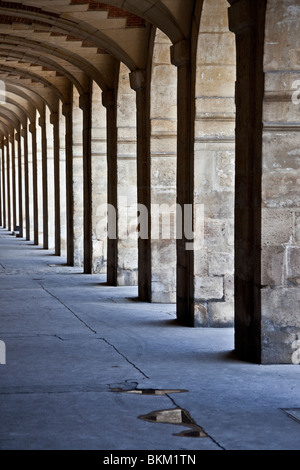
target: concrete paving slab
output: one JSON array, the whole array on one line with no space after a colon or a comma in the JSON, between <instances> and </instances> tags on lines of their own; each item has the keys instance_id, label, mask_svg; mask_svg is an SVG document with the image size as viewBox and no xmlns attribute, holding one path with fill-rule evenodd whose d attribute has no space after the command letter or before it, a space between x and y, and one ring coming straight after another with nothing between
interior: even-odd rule
<instances>
[{"instance_id":1,"label":"concrete paving slab","mask_svg":"<svg viewBox=\"0 0 300 470\"><path fill-rule=\"evenodd\" d=\"M234 333L233 328L215 329L202 328L192 329L179 326L175 320L175 306L137 302L137 289L130 287L113 288L106 285L104 275L82 275L82 268L71 268L63 265L64 260L23 240L13 237L0 228L0 339L6 345L6 365L0 365L0 449L32 449L165 450L300 450L300 426L297 413L300 407L300 368L295 365L261 366L240 361L233 355ZM182 412L188 414L196 425L205 431L207 438L183 437L176 435L186 430L183 424L141 420L140 416L165 416L167 410L172 419ZM171 390L183 392L151 395L151 390ZM122 393L129 390L149 393ZM283 410L295 410L293 416Z\"/></svg>"}]
</instances>

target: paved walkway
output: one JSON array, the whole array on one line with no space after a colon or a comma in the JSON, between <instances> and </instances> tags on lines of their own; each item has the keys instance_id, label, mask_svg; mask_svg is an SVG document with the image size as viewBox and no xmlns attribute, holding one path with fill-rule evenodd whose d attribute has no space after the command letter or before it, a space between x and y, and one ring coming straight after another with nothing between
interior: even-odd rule
<instances>
[{"instance_id":1,"label":"paved walkway","mask_svg":"<svg viewBox=\"0 0 300 470\"><path fill-rule=\"evenodd\" d=\"M141 303L136 300L137 288L115 288L106 286L104 275L83 275L81 269L64 266L65 260L12 235L0 228L0 339L6 345L6 365L0 364L0 449L37 449L160 450L190 451L199 450L255 450L300 449L300 366L259 366L238 361L232 353L234 333L232 329L190 329L176 325L174 305L164 305Z\"/></svg>"}]
</instances>

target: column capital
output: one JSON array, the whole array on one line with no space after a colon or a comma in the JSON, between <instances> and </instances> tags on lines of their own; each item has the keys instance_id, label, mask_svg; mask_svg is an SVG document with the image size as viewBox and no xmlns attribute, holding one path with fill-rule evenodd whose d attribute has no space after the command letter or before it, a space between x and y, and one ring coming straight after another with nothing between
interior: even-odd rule
<instances>
[{"instance_id":1,"label":"column capital","mask_svg":"<svg viewBox=\"0 0 300 470\"><path fill-rule=\"evenodd\" d=\"M31 122L28 127L29 131L32 135L35 131L36 133L36 127L34 122Z\"/></svg>"},{"instance_id":2,"label":"column capital","mask_svg":"<svg viewBox=\"0 0 300 470\"><path fill-rule=\"evenodd\" d=\"M50 115L50 123L53 125L57 124L59 119L59 115L58 112L52 112Z\"/></svg>"},{"instance_id":3,"label":"column capital","mask_svg":"<svg viewBox=\"0 0 300 470\"><path fill-rule=\"evenodd\" d=\"M190 63L191 59L191 54L190 41L188 40L184 40L171 46L170 51L171 49L171 63L177 67L179 67L187 64Z\"/></svg>"},{"instance_id":4,"label":"column capital","mask_svg":"<svg viewBox=\"0 0 300 470\"><path fill-rule=\"evenodd\" d=\"M102 92L102 102L103 106L107 108L115 106L116 102L116 94L114 89L110 89L108 90L104 90L106 91Z\"/></svg>"},{"instance_id":5,"label":"column capital","mask_svg":"<svg viewBox=\"0 0 300 470\"><path fill-rule=\"evenodd\" d=\"M66 103L62 105L62 113L65 117L72 114L72 104L70 103Z\"/></svg>"},{"instance_id":6,"label":"column capital","mask_svg":"<svg viewBox=\"0 0 300 470\"><path fill-rule=\"evenodd\" d=\"M79 108L83 111L88 110L91 106L91 94L89 93L83 93L85 94L81 94L79 98Z\"/></svg>"},{"instance_id":7,"label":"column capital","mask_svg":"<svg viewBox=\"0 0 300 470\"><path fill-rule=\"evenodd\" d=\"M21 132L16 132L15 135L15 140L18 142L20 142Z\"/></svg>"},{"instance_id":8,"label":"column capital","mask_svg":"<svg viewBox=\"0 0 300 470\"><path fill-rule=\"evenodd\" d=\"M132 72L131 72L129 76L130 80L130 85L133 90L136 91L140 89L146 88L147 79L146 76L146 71L144 70L136 70Z\"/></svg>"},{"instance_id":9,"label":"column capital","mask_svg":"<svg viewBox=\"0 0 300 470\"><path fill-rule=\"evenodd\" d=\"M27 133L27 129L26 128L24 129L25 128L21 129L21 136L24 137L25 137Z\"/></svg>"},{"instance_id":10,"label":"column capital","mask_svg":"<svg viewBox=\"0 0 300 470\"><path fill-rule=\"evenodd\" d=\"M252 28L256 22L255 17L253 13L253 2L250 0L234 0L230 1L231 5L228 10L229 24L229 30L236 34L240 34L246 29Z\"/></svg>"},{"instance_id":11,"label":"column capital","mask_svg":"<svg viewBox=\"0 0 300 470\"><path fill-rule=\"evenodd\" d=\"M41 128L45 127L46 123L45 120L45 116L41 116L40 118L39 116L38 123Z\"/></svg>"}]
</instances>

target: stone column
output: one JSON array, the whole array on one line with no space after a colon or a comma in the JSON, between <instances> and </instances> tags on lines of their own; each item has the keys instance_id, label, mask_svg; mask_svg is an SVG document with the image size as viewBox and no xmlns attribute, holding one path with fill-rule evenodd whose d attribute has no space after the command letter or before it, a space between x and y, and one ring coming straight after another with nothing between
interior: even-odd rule
<instances>
[{"instance_id":1,"label":"stone column","mask_svg":"<svg viewBox=\"0 0 300 470\"><path fill-rule=\"evenodd\" d=\"M29 130L31 134L32 150L32 170L33 192L33 224L34 242L35 246L39 244L39 237L38 202L38 178L37 155L37 142L36 127L35 122L29 123Z\"/></svg>"},{"instance_id":2,"label":"stone column","mask_svg":"<svg viewBox=\"0 0 300 470\"><path fill-rule=\"evenodd\" d=\"M299 158L299 111L300 107L299 92L299 9L295 2L283 2L278 0L239 2L230 7L231 26L237 36L238 58L237 106L239 115L237 130L237 152L238 188L236 204L236 239L238 246L236 261L237 305L236 310L236 351L241 357L265 364L300 364L300 287L299 183L300 179Z\"/></svg>"},{"instance_id":3,"label":"stone column","mask_svg":"<svg viewBox=\"0 0 300 470\"><path fill-rule=\"evenodd\" d=\"M54 234L55 242L55 255L60 257L61 253L61 229L60 206L60 141L59 120L59 116L58 112L52 112L50 118L50 122L53 126L53 147L54 169L54 224L55 236Z\"/></svg>"},{"instance_id":4,"label":"stone column","mask_svg":"<svg viewBox=\"0 0 300 470\"><path fill-rule=\"evenodd\" d=\"M10 139L9 135L6 141L6 176L7 196L7 227L8 231L11 231L11 188L10 167Z\"/></svg>"},{"instance_id":5,"label":"stone column","mask_svg":"<svg viewBox=\"0 0 300 470\"><path fill-rule=\"evenodd\" d=\"M235 1L229 10L230 30L236 34L237 60L236 107L236 158L235 213L235 351L243 359L261 363L261 326L262 314L261 291L262 207L262 108L264 88L263 58L264 40L264 25L266 1L258 0Z\"/></svg>"},{"instance_id":6,"label":"stone column","mask_svg":"<svg viewBox=\"0 0 300 470\"><path fill-rule=\"evenodd\" d=\"M139 215L138 220L140 222L138 244L138 286L139 300L147 302L151 302L151 170L150 147L150 95L149 84L147 80L146 72L142 70L138 70L130 73L130 84L132 89L136 91L137 121L137 198Z\"/></svg>"},{"instance_id":7,"label":"stone column","mask_svg":"<svg viewBox=\"0 0 300 470\"><path fill-rule=\"evenodd\" d=\"M3 208L2 204L3 200L2 185L2 165L0 160L0 227L4 226L3 225ZM0 145L0 150L1 148L1 143Z\"/></svg>"},{"instance_id":8,"label":"stone column","mask_svg":"<svg viewBox=\"0 0 300 470\"><path fill-rule=\"evenodd\" d=\"M47 150L47 143L46 122L45 109L44 109L39 119L39 124L41 128L41 138L42 160L42 183L43 205L43 248L48 250L49 246L49 224L48 201L48 173Z\"/></svg>"},{"instance_id":9,"label":"stone column","mask_svg":"<svg viewBox=\"0 0 300 470\"><path fill-rule=\"evenodd\" d=\"M80 96L77 89L73 86L73 180L74 202L74 265L82 268L84 264L84 202L84 191L83 160L83 113L79 105Z\"/></svg>"},{"instance_id":10,"label":"stone column","mask_svg":"<svg viewBox=\"0 0 300 470\"><path fill-rule=\"evenodd\" d=\"M25 224L26 236L26 240L30 240L30 218L29 195L29 178L28 155L28 139L27 128L23 128L22 130L22 134L24 145L24 188L25 210Z\"/></svg>"},{"instance_id":11,"label":"stone column","mask_svg":"<svg viewBox=\"0 0 300 470\"><path fill-rule=\"evenodd\" d=\"M18 235L21 239L23 236L23 209L22 205L23 197L22 171L22 155L21 134L21 125L20 125L16 134L17 147L18 163L18 217L19 233Z\"/></svg>"},{"instance_id":12,"label":"stone column","mask_svg":"<svg viewBox=\"0 0 300 470\"><path fill-rule=\"evenodd\" d=\"M91 131L92 123L91 84L89 84L89 89L85 94L80 96L79 102L79 106L83 113L83 132L82 136L83 158L83 186L84 198L83 200L84 212L84 274L92 274L92 268L93 251L92 242L92 154Z\"/></svg>"},{"instance_id":13,"label":"stone column","mask_svg":"<svg viewBox=\"0 0 300 470\"><path fill-rule=\"evenodd\" d=\"M11 174L12 180L12 229L14 233L16 231L17 221L17 204L16 183L16 167L15 160L16 162L15 145L15 130L13 130L13 132L11 136L11 164L12 170Z\"/></svg>"},{"instance_id":14,"label":"stone column","mask_svg":"<svg viewBox=\"0 0 300 470\"><path fill-rule=\"evenodd\" d=\"M47 202L48 224L48 249L55 251L55 188L54 165L54 127L51 122L51 113L50 109L46 106L45 119L45 130L47 150Z\"/></svg>"},{"instance_id":15,"label":"stone column","mask_svg":"<svg viewBox=\"0 0 300 470\"><path fill-rule=\"evenodd\" d=\"M4 139L3 137L1 144L2 164L2 224L5 229L6 227L6 221L7 223L6 216L6 191L5 172L5 160L4 143Z\"/></svg>"},{"instance_id":16,"label":"stone column","mask_svg":"<svg viewBox=\"0 0 300 470\"><path fill-rule=\"evenodd\" d=\"M107 187L108 191L107 198L107 203L115 209L115 214L108 212L108 229L107 252L107 284L113 286L117 286L118 245L118 233L113 234L115 221L110 219L116 215L117 220L118 205L117 196L118 198L117 184L117 107L115 90L108 90L102 93L102 102L107 111Z\"/></svg>"},{"instance_id":17,"label":"stone column","mask_svg":"<svg viewBox=\"0 0 300 470\"><path fill-rule=\"evenodd\" d=\"M136 105L136 93L130 88L129 75L130 71L125 65L121 63L119 77L117 107L117 129L118 133L117 152L117 172L118 212L117 227L118 239L117 284L120 286L136 286L138 283L138 250L137 227L137 173L136 115L135 109Z\"/></svg>"},{"instance_id":18,"label":"stone column","mask_svg":"<svg viewBox=\"0 0 300 470\"><path fill-rule=\"evenodd\" d=\"M177 110L178 114L177 147L177 204L180 209L181 214L181 228L178 235L177 242L177 280L176 284L177 292L177 318L180 323L189 326L194 326L194 251L188 248L191 241L187 236L186 229L192 222L190 219L187 208L193 208L194 196L194 159L193 152L194 130L194 119L192 103L194 104L194 97L192 93L192 82L191 49L190 42L186 40L176 44L171 47L171 63L177 67L178 79L178 83Z\"/></svg>"},{"instance_id":19,"label":"stone column","mask_svg":"<svg viewBox=\"0 0 300 470\"><path fill-rule=\"evenodd\" d=\"M60 246L61 256L66 257L67 252L66 248L67 244L66 243L67 239L66 234L66 221L67 223L66 214L66 147L66 142L65 117L62 112L63 108L63 103L59 100L58 109L58 116L59 122L58 126L59 130L59 164L60 200Z\"/></svg>"},{"instance_id":20,"label":"stone column","mask_svg":"<svg viewBox=\"0 0 300 470\"><path fill-rule=\"evenodd\" d=\"M234 182L235 160L235 92L236 68L235 35L228 30L228 0L206 0L202 9L197 48L196 96L195 145L194 149L195 195L194 199L195 207L201 208L205 217L201 225L196 232L199 242L194 261L195 283L195 324L201 327L231 327L234 322Z\"/></svg>"},{"instance_id":21,"label":"stone column","mask_svg":"<svg viewBox=\"0 0 300 470\"><path fill-rule=\"evenodd\" d=\"M93 81L92 100L92 189L92 225L93 235L92 239L93 245L93 273L102 274L107 274L107 198L108 194L107 185L107 125L107 111L103 104L102 89Z\"/></svg>"},{"instance_id":22,"label":"stone column","mask_svg":"<svg viewBox=\"0 0 300 470\"><path fill-rule=\"evenodd\" d=\"M167 303L176 303L176 179L177 157L177 70L170 62L170 49L171 41L165 34L157 29L156 34L152 64L151 97L151 173L152 231L152 247L151 251L152 257L152 302Z\"/></svg>"},{"instance_id":23,"label":"stone column","mask_svg":"<svg viewBox=\"0 0 300 470\"><path fill-rule=\"evenodd\" d=\"M70 103L63 104L62 112L65 117L65 147L66 169L66 236L67 264L70 266L74 266L74 201L73 178L73 125L72 100Z\"/></svg>"}]
</instances>

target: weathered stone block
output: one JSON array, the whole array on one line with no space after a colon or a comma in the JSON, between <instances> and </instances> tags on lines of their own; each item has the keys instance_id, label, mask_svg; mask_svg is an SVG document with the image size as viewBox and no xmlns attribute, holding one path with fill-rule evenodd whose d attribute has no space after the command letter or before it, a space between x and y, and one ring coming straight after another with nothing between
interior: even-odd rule
<instances>
[{"instance_id":1,"label":"weathered stone block","mask_svg":"<svg viewBox=\"0 0 300 470\"><path fill-rule=\"evenodd\" d=\"M232 191L217 191L199 196L197 202L205 205L204 209L205 211L205 217L211 219L229 219L233 217L233 213L234 197Z\"/></svg>"},{"instance_id":2,"label":"weathered stone block","mask_svg":"<svg viewBox=\"0 0 300 470\"><path fill-rule=\"evenodd\" d=\"M279 170L275 172L264 173L263 178L263 191L262 198L266 207L291 208L300 208L300 195L297 189L300 184L300 176L299 171L294 170L286 171Z\"/></svg>"},{"instance_id":3,"label":"weathered stone block","mask_svg":"<svg viewBox=\"0 0 300 470\"><path fill-rule=\"evenodd\" d=\"M214 247L225 246L226 242L226 222L222 220L217 220L206 218L204 225L204 247Z\"/></svg>"},{"instance_id":4,"label":"weathered stone block","mask_svg":"<svg viewBox=\"0 0 300 470\"><path fill-rule=\"evenodd\" d=\"M295 247L289 246L291 247L287 247L287 278L290 283L300 286L300 247Z\"/></svg>"},{"instance_id":5,"label":"weathered stone block","mask_svg":"<svg viewBox=\"0 0 300 470\"><path fill-rule=\"evenodd\" d=\"M215 251L210 254L209 259L209 275L211 276L218 275L216 276L221 276L227 274L233 274L234 268L234 258L232 253L219 252L215 252Z\"/></svg>"},{"instance_id":6,"label":"weathered stone block","mask_svg":"<svg viewBox=\"0 0 300 470\"><path fill-rule=\"evenodd\" d=\"M199 249L201 250L196 250L194 254L194 270L197 275L207 276L208 274L208 254L206 249Z\"/></svg>"},{"instance_id":7,"label":"weathered stone block","mask_svg":"<svg viewBox=\"0 0 300 470\"><path fill-rule=\"evenodd\" d=\"M194 326L197 327L207 327L208 325L207 306L204 304L196 303L194 306Z\"/></svg>"},{"instance_id":8,"label":"weathered stone block","mask_svg":"<svg viewBox=\"0 0 300 470\"><path fill-rule=\"evenodd\" d=\"M296 287L280 287L275 289L265 288L261 290L262 300L262 316L265 332L278 330L286 328L300 328L300 318L299 314L300 308L300 289Z\"/></svg>"},{"instance_id":9,"label":"weathered stone block","mask_svg":"<svg viewBox=\"0 0 300 470\"><path fill-rule=\"evenodd\" d=\"M263 136L263 166L264 170L273 171L277 169L285 170L289 169L298 170L299 168L300 149L298 132L269 132L265 129Z\"/></svg>"},{"instance_id":10,"label":"weathered stone block","mask_svg":"<svg viewBox=\"0 0 300 470\"><path fill-rule=\"evenodd\" d=\"M202 145L197 143L195 147L195 178L194 176L195 191L196 195L204 191L213 190L215 185L215 152L213 151L206 150Z\"/></svg>"},{"instance_id":11,"label":"weathered stone block","mask_svg":"<svg viewBox=\"0 0 300 470\"><path fill-rule=\"evenodd\" d=\"M224 287L225 301L228 302L233 302L234 300L234 294L235 290L234 281L234 276L232 275L225 275L224 278Z\"/></svg>"},{"instance_id":12,"label":"weathered stone block","mask_svg":"<svg viewBox=\"0 0 300 470\"><path fill-rule=\"evenodd\" d=\"M300 212L296 212L295 215L295 221L294 232L295 242L298 243L300 242Z\"/></svg>"},{"instance_id":13,"label":"weathered stone block","mask_svg":"<svg viewBox=\"0 0 300 470\"><path fill-rule=\"evenodd\" d=\"M209 305L209 326L214 327L232 327L234 323L234 302L211 302Z\"/></svg>"},{"instance_id":14,"label":"weathered stone block","mask_svg":"<svg viewBox=\"0 0 300 470\"><path fill-rule=\"evenodd\" d=\"M262 349L262 363L267 364L267 363L282 364L287 363L292 364L295 358L295 354L299 348L294 342L298 339L300 324L299 312L300 308L300 289L299 288L288 288L266 289L262 289L262 323L261 327Z\"/></svg>"},{"instance_id":15,"label":"weathered stone block","mask_svg":"<svg viewBox=\"0 0 300 470\"><path fill-rule=\"evenodd\" d=\"M282 286L285 281L285 248L282 246L278 246L268 247L264 246L262 252L262 258L261 265L262 263L261 275L261 279L262 285L267 286Z\"/></svg>"},{"instance_id":16,"label":"weathered stone block","mask_svg":"<svg viewBox=\"0 0 300 470\"><path fill-rule=\"evenodd\" d=\"M117 278L117 282L118 286L136 286L138 283L138 274L137 270L131 271L133 270L124 270L120 268L118 268Z\"/></svg>"},{"instance_id":17,"label":"weathered stone block","mask_svg":"<svg viewBox=\"0 0 300 470\"><path fill-rule=\"evenodd\" d=\"M224 295L224 286L223 277L213 276L214 277L199 276L195 276L194 285L195 283L195 298L201 300L199 299L205 300L222 299Z\"/></svg>"},{"instance_id":18,"label":"weathered stone block","mask_svg":"<svg viewBox=\"0 0 300 470\"><path fill-rule=\"evenodd\" d=\"M218 151L216 154L216 179L217 189L221 188L225 188L230 189L232 192L234 188L235 168L235 156L234 151L230 151Z\"/></svg>"},{"instance_id":19,"label":"weathered stone block","mask_svg":"<svg viewBox=\"0 0 300 470\"><path fill-rule=\"evenodd\" d=\"M293 212L284 210L269 208L262 208L262 244L267 246L274 245L276 246L283 243L287 243L291 240L293 232Z\"/></svg>"}]
</instances>

